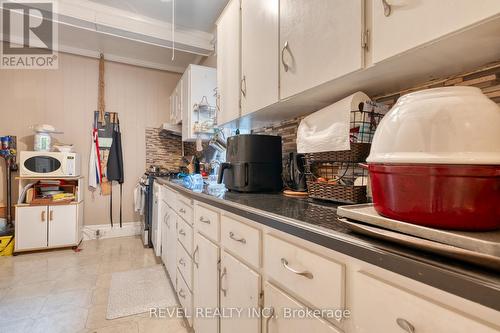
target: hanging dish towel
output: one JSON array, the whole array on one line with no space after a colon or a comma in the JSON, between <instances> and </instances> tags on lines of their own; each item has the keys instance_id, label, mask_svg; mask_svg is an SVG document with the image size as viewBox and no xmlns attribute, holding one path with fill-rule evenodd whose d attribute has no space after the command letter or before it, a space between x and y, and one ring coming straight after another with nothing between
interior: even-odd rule
<instances>
[{"instance_id":1,"label":"hanging dish towel","mask_svg":"<svg viewBox=\"0 0 500 333\"><path fill-rule=\"evenodd\" d=\"M95 127L92 132L92 138L90 150L89 167L89 177L88 175L89 182L89 186L91 190L95 190L101 182L102 178L100 158L98 138L98 133Z\"/></svg>"},{"instance_id":2,"label":"hanging dish towel","mask_svg":"<svg viewBox=\"0 0 500 333\"><path fill-rule=\"evenodd\" d=\"M341 151L350 149L350 120L351 112L359 109L360 103L371 100L364 92L357 92L349 96L306 117L301 122L298 128L297 135L297 153L312 153L332 151Z\"/></svg>"}]
</instances>

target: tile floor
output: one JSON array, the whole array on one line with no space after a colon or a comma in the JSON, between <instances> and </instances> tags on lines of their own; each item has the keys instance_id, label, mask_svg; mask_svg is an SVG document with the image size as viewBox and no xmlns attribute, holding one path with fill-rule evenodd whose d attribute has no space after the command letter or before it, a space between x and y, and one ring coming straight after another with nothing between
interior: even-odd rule
<instances>
[{"instance_id":1,"label":"tile floor","mask_svg":"<svg viewBox=\"0 0 500 333\"><path fill-rule=\"evenodd\" d=\"M111 273L136 269L159 263L151 250L143 248L140 237L124 237L120 238L86 241L81 244L81 251L77 253L70 249L19 255L12 257L0 257L0 332L7 332L82 333L99 332L140 333L145 332L180 333L189 332L182 319L170 318L166 319L150 318L148 313L109 320L105 319L111 277Z\"/></svg>"}]
</instances>

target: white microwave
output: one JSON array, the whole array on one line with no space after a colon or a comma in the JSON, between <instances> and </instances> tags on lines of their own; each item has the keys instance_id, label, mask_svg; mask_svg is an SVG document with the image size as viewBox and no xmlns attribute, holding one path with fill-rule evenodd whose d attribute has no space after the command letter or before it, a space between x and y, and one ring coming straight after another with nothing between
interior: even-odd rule
<instances>
[{"instance_id":1,"label":"white microwave","mask_svg":"<svg viewBox=\"0 0 500 333\"><path fill-rule=\"evenodd\" d=\"M81 169L80 168L80 156L76 153L54 152L22 151L21 151L19 156L20 172L20 176L29 177L69 177L80 176Z\"/></svg>"}]
</instances>

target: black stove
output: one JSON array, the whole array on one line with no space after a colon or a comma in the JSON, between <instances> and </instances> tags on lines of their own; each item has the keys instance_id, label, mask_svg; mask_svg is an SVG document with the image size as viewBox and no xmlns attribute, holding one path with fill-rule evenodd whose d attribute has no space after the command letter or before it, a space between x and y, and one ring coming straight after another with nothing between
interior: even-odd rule
<instances>
[{"instance_id":1,"label":"black stove","mask_svg":"<svg viewBox=\"0 0 500 333\"><path fill-rule=\"evenodd\" d=\"M147 247L153 247L151 235L152 226L153 206L154 195L153 192L153 185L156 178L171 177L175 176L180 172L176 171L161 170L159 171L146 171L140 182L144 188L145 196L145 208L144 210L145 232L147 232Z\"/></svg>"}]
</instances>

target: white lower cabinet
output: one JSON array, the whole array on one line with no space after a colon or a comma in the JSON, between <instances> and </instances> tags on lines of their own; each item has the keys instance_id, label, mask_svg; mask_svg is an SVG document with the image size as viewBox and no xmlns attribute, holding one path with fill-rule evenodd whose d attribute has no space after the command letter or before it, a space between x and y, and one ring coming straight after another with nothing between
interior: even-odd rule
<instances>
[{"instance_id":1,"label":"white lower cabinet","mask_svg":"<svg viewBox=\"0 0 500 333\"><path fill-rule=\"evenodd\" d=\"M193 288L195 313L197 310L201 312L195 316L193 326L197 333L218 333L219 321L217 317L212 317L211 314L218 309L219 303L219 273L218 269L219 257L219 247L197 232L194 240L195 244L195 248L193 256L194 268L194 283Z\"/></svg>"},{"instance_id":2,"label":"white lower cabinet","mask_svg":"<svg viewBox=\"0 0 500 333\"><path fill-rule=\"evenodd\" d=\"M253 311L259 309L260 293L260 275L238 260L225 252L221 253L220 300L221 309L242 309L240 314L235 312L230 316L221 318L221 333L256 333L260 332L260 320L257 316L253 316Z\"/></svg>"},{"instance_id":3,"label":"white lower cabinet","mask_svg":"<svg viewBox=\"0 0 500 333\"><path fill-rule=\"evenodd\" d=\"M23 249L27 250L47 247L48 242L47 223L48 225L47 212L47 206L32 206L30 207L17 207L16 212L15 235L16 233L15 245L16 251Z\"/></svg>"},{"instance_id":4,"label":"white lower cabinet","mask_svg":"<svg viewBox=\"0 0 500 333\"><path fill-rule=\"evenodd\" d=\"M74 222L77 221L77 205L61 205L57 206L48 206L48 246L50 247L69 246L75 244L77 236L77 224Z\"/></svg>"},{"instance_id":5,"label":"white lower cabinet","mask_svg":"<svg viewBox=\"0 0 500 333\"><path fill-rule=\"evenodd\" d=\"M83 203L78 204L47 206L16 206L16 217L15 232L16 236L15 251L23 251L39 249L72 246L77 245L81 239L83 212Z\"/></svg>"},{"instance_id":6,"label":"white lower cabinet","mask_svg":"<svg viewBox=\"0 0 500 333\"><path fill-rule=\"evenodd\" d=\"M170 208L167 205L165 212L165 218L162 222L161 235L161 257L162 261L165 265L167 264L168 242L168 236L169 228L166 226L169 224L170 214L172 213Z\"/></svg>"},{"instance_id":7,"label":"white lower cabinet","mask_svg":"<svg viewBox=\"0 0 500 333\"><path fill-rule=\"evenodd\" d=\"M264 267L267 275L287 288L296 295L305 300L317 308L322 309L334 308L335 309L343 309L345 296L345 270L344 265L333 261L297 246L291 243L269 235L266 235L264 243Z\"/></svg>"},{"instance_id":8,"label":"white lower cabinet","mask_svg":"<svg viewBox=\"0 0 500 333\"><path fill-rule=\"evenodd\" d=\"M176 214L170 211L166 224L167 229L168 229L166 237L167 244L166 249L166 267L172 281L175 281L177 264L176 263L177 257L176 259L177 243L177 218Z\"/></svg>"},{"instance_id":9,"label":"white lower cabinet","mask_svg":"<svg viewBox=\"0 0 500 333\"><path fill-rule=\"evenodd\" d=\"M179 243L177 243L177 251L176 255L177 259L177 266L178 270L181 274L189 289L192 290L193 264L191 257L187 253L183 246Z\"/></svg>"},{"instance_id":10,"label":"white lower cabinet","mask_svg":"<svg viewBox=\"0 0 500 333\"><path fill-rule=\"evenodd\" d=\"M162 237L162 256L188 321L196 333L341 333L401 333L405 332L426 333L448 332L459 333L479 332L484 333L498 333L498 312L459 298L451 301L441 300L439 295L446 295L429 287L415 288L414 281L394 275L387 279L388 272L358 260L266 227L249 220L240 221L228 217L228 213L206 205L194 204L195 222L192 226L170 208L162 227L165 231ZM40 225L31 224L24 227L46 232L26 242L22 246L36 246L47 241L47 215L42 208L34 207L21 213L29 216Z\"/></svg>"},{"instance_id":11,"label":"white lower cabinet","mask_svg":"<svg viewBox=\"0 0 500 333\"><path fill-rule=\"evenodd\" d=\"M193 322L193 294L189 289L187 285L179 271L177 271L176 286L176 290L179 300L184 311L186 317L190 326L192 326Z\"/></svg>"},{"instance_id":12,"label":"white lower cabinet","mask_svg":"<svg viewBox=\"0 0 500 333\"><path fill-rule=\"evenodd\" d=\"M430 300L419 297L410 291L406 291L363 273L356 273L352 280L353 285L351 298L352 308L352 318L354 322L355 332L360 333L382 332L387 333L400 333L404 332L427 333L447 332L460 333L478 332L483 333L494 333L499 331L470 318L465 314L461 314L439 305Z\"/></svg>"},{"instance_id":13,"label":"white lower cabinet","mask_svg":"<svg viewBox=\"0 0 500 333\"><path fill-rule=\"evenodd\" d=\"M305 332L324 333L339 333L341 332L321 318L304 318L307 308L274 286L266 282L264 288L264 308L263 315L265 316L263 325L265 333L301 333Z\"/></svg>"}]
</instances>

